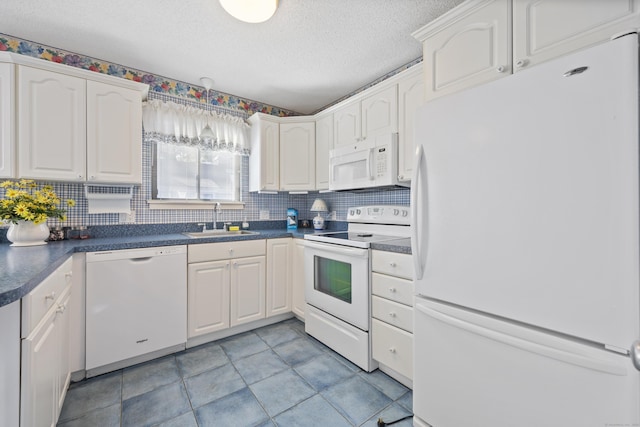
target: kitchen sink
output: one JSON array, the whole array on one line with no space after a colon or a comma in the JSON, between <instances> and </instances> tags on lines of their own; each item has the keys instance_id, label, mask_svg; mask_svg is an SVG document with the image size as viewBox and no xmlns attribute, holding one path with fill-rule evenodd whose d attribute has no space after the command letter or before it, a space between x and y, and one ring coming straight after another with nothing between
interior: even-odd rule
<instances>
[{"instance_id":1,"label":"kitchen sink","mask_svg":"<svg viewBox=\"0 0 640 427\"><path fill-rule=\"evenodd\" d=\"M258 232L243 230L228 231L228 230L221 229L219 230L209 230L194 232L186 232L182 234L187 236L191 238L207 238L224 237L244 235L256 235L260 233Z\"/></svg>"}]
</instances>

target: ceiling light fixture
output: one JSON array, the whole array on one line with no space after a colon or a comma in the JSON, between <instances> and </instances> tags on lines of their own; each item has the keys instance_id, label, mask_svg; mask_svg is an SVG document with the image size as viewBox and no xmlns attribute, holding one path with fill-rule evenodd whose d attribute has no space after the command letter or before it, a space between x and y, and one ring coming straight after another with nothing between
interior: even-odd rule
<instances>
[{"instance_id":1,"label":"ceiling light fixture","mask_svg":"<svg viewBox=\"0 0 640 427\"><path fill-rule=\"evenodd\" d=\"M200 140L209 139L213 140L217 137L212 130L208 123L208 119L209 115L207 113L207 123L205 127L201 131L199 136ZM213 83L212 79L203 76L200 80L205 89L206 93L205 96L207 107L207 109L209 105L208 96L209 92L212 87Z\"/></svg>"},{"instance_id":2,"label":"ceiling light fixture","mask_svg":"<svg viewBox=\"0 0 640 427\"><path fill-rule=\"evenodd\" d=\"M278 0L218 0L227 13L239 20L250 23L260 23L268 20L273 16L278 6Z\"/></svg>"}]
</instances>

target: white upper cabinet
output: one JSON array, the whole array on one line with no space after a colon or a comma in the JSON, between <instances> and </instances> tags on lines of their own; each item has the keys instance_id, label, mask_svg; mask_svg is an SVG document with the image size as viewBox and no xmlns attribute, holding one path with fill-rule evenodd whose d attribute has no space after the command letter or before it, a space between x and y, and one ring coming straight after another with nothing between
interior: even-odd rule
<instances>
[{"instance_id":1,"label":"white upper cabinet","mask_svg":"<svg viewBox=\"0 0 640 427\"><path fill-rule=\"evenodd\" d=\"M280 171L280 156L279 152L280 140L279 124L276 118L260 113L256 113L247 120L251 123L251 148L250 163L249 186L249 191L278 191L280 187L279 175Z\"/></svg>"},{"instance_id":2,"label":"white upper cabinet","mask_svg":"<svg viewBox=\"0 0 640 427\"><path fill-rule=\"evenodd\" d=\"M352 144L361 140L361 125L360 102L356 101L344 105L335 111L333 115L334 119L334 147L338 147Z\"/></svg>"},{"instance_id":3,"label":"white upper cabinet","mask_svg":"<svg viewBox=\"0 0 640 427\"><path fill-rule=\"evenodd\" d=\"M329 187L329 151L334 148L333 140L334 136L333 127L334 123L332 114L317 118L315 123L316 135L316 149L315 153L316 167L316 177L315 184L316 190L327 190Z\"/></svg>"},{"instance_id":4,"label":"white upper cabinet","mask_svg":"<svg viewBox=\"0 0 640 427\"><path fill-rule=\"evenodd\" d=\"M511 72L511 0L472 0L466 2L432 22L414 34L423 44L424 69L426 98L431 99L503 77Z\"/></svg>"},{"instance_id":5,"label":"white upper cabinet","mask_svg":"<svg viewBox=\"0 0 640 427\"><path fill-rule=\"evenodd\" d=\"M397 85L392 85L371 94L362 99L361 103L362 123L362 139L368 139L374 138L379 135L386 135L398 132L398 122Z\"/></svg>"},{"instance_id":6,"label":"white upper cabinet","mask_svg":"<svg viewBox=\"0 0 640 427\"><path fill-rule=\"evenodd\" d=\"M80 78L25 66L18 66L18 137L19 177L37 179L48 179L68 181L85 181L86 175L86 81Z\"/></svg>"},{"instance_id":7,"label":"white upper cabinet","mask_svg":"<svg viewBox=\"0 0 640 427\"><path fill-rule=\"evenodd\" d=\"M414 130L414 120L415 112L425 101L424 78L421 65L411 69L398 83L398 111L399 123L398 130L399 134L398 179L402 181L412 180L415 147Z\"/></svg>"},{"instance_id":8,"label":"white upper cabinet","mask_svg":"<svg viewBox=\"0 0 640 427\"><path fill-rule=\"evenodd\" d=\"M87 81L87 180L92 181L119 183L142 183L141 160L142 134L142 104L140 93L134 90L114 86L99 82Z\"/></svg>"},{"instance_id":9,"label":"white upper cabinet","mask_svg":"<svg viewBox=\"0 0 640 427\"><path fill-rule=\"evenodd\" d=\"M286 191L306 191L315 189L315 122L306 122L280 123L280 189Z\"/></svg>"},{"instance_id":10,"label":"white upper cabinet","mask_svg":"<svg viewBox=\"0 0 640 427\"><path fill-rule=\"evenodd\" d=\"M637 30L640 25L640 0L574 1L542 0L468 0L441 16L413 34L423 45L426 99L431 99L504 77L537 64L607 40L620 33Z\"/></svg>"},{"instance_id":11,"label":"white upper cabinet","mask_svg":"<svg viewBox=\"0 0 640 427\"><path fill-rule=\"evenodd\" d=\"M619 33L629 30L637 30L640 25L640 0L573 1L541 0L514 0L513 5L513 30L514 64L516 71L606 40Z\"/></svg>"},{"instance_id":12,"label":"white upper cabinet","mask_svg":"<svg viewBox=\"0 0 640 427\"><path fill-rule=\"evenodd\" d=\"M364 97L357 97L334 111L334 148L349 145L368 138L374 138L379 135L399 132L398 131L397 86L392 85L368 94Z\"/></svg>"},{"instance_id":13,"label":"white upper cabinet","mask_svg":"<svg viewBox=\"0 0 640 427\"><path fill-rule=\"evenodd\" d=\"M0 176L7 177L76 182L115 183L141 184L142 102L148 90L147 85L26 56L0 52Z\"/></svg>"},{"instance_id":14,"label":"white upper cabinet","mask_svg":"<svg viewBox=\"0 0 640 427\"><path fill-rule=\"evenodd\" d=\"M14 177L14 158L15 136L15 65L6 63L0 63L0 178L9 178Z\"/></svg>"}]
</instances>

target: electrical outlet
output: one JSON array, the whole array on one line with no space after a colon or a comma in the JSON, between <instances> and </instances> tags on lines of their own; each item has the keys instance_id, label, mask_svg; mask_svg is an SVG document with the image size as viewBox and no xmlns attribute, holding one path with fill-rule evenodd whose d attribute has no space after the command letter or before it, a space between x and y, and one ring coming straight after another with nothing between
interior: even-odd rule
<instances>
[{"instance_id":1,"label":"electrical outlet","mask_svg":"<svg viewBox=\"0 0 640 427\"><path fill-rule=\"evenodd\" d=\"M119 223L124 224L128 224L135 223L135 211L131 209L130 213L120 213L119 216Z\"/></svg>"},{"instance_id":2,"label":"electrical outlet","mask_svg":"<svg viewBox=\"0 0 640 427\"><path fill-rule=\"evenodd\" d=\"M337 215L336 211L332 211L331 210L329 219L332 220L337 220Z\"/></svg>"},{"instance_id":3,"label":"electrical outlet","mask_svg":"<svg viewBox=\"0 0 640 427\"><path fill-rule=\"evenodd\" d=\"M260 210L259 213L259 219L262 220L266 220L270 219L270 214L269 210Z\"/></svg>"}]
</instances>

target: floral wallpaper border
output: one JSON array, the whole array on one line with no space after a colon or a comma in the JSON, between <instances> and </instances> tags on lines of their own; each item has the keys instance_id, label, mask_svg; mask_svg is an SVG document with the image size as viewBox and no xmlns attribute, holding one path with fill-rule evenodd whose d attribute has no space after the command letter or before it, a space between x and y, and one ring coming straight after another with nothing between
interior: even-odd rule
<instances>
[{"instance_id":1,"label":"floral wallpaper border","mask_svg":"<svg viewBox=\"0 0 640 427\"><path fill-rule=\"evenodd\" d=\"M186 98L205 103L205 88L174 80L153 74L66 51L17 38L0 32L0 50L29 56L95 72L144 83L149 85L151 91ZM282 117L299 115L298 113L258 102L211 90L209 94L209 101L211 105L243 112L249 115L257 112Z\"/></svg>"}]
</instances>

